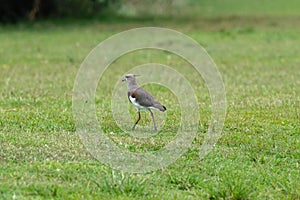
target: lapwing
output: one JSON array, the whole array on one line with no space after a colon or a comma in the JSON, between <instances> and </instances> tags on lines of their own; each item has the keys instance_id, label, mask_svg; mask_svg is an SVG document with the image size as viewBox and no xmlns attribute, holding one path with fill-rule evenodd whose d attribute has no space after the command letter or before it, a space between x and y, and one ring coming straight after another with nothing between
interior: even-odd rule
<instances>
[{"instance_id":1,"label":"lapwing","mask_svg":"<svg viewBox=\"0 0 300 200\"><path fill-rule=\"evenodd\" d=\"M128 85L128 93L127 93L129 101L137 108L138 114L138 118L134 125L133 124L132 130L134 130L136 125L137 125L141 118L140 111L143 110L147 111L148 110L151 114L155 132L157 129L153 112L152 113L151 109L155 109L163 112L166 111L166 107L164 106L159 102L148 92L142 88L138 86L137 82L136 81L136 75L132 74L127 74L122 81L126 81Z\"/></svg>"}]
</instances>

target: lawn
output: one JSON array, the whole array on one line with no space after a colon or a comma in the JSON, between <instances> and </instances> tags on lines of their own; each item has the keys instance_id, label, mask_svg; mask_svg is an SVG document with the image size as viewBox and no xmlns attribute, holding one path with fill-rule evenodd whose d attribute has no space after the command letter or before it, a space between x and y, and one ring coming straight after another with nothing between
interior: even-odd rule
<instances>
[{"instance_id":1,"label":"lawn","mask_svg":"<svg viewBox=\"0 0 300 200\"><path fill-rule=\"evenodd\" d=\"M293 0L289 6L279 1L262 1L273 6L260 8L255 3L248 7L232 0L235 6L226 6L222 11L221 0L212 5L203 0L197 17L178 19L159 18L142 20L126 19L60 21L55 20L0 26L0 199L300 199L300 57L300 26L299 3ZM169 109L165 115L165 124L158 136L149 139L133 138L122 131L113 119L110 107L112 90L123 74L132 67L145 63L154 62L170 65L184 75L189 80L198 100L201 118L196 136L189 150L172 164L160 170L139 174L132 174L114 170L95 159L87 150L77 134L72 111L72 92L76 75L84 59L95 46L112 35L131 28L153 26L172 28L189 36L204 47L215 62L222 76L226 90L227 108L226 118L222 134L212 151L200 161L198 159L200 146L210 121L210 97L203 80L197 78L192 68L185 61L167 52L151 50L144 50L125 55L112 64L100 81L95 96L96 113L105 134L124 150L135 152L157 151L171 141L180 125L180 110L178 106L179 100L166 88L153 84L144 85ZM143 112L141 124L146 129L151 129L151 116ZM134 108L130 106L130 114L134 119L136 115ZM158 120L161 113L155 112ZM123 98L127 98L125 89ZM240 13L242 7L246 12ZM143 81L143 74L139 79Z\"/></svg>"}]
</instances>

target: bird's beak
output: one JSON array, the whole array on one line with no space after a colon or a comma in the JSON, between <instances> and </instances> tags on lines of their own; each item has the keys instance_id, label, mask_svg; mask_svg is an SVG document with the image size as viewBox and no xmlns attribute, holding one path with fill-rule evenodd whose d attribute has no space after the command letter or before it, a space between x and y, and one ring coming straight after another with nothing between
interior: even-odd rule
<instances>
[{"instance_id":1,"label":"bird's beak","mask_svg":"<svg viewBox=\"0 0 300 200\"><path fill-rule=\"evenodd\" d=\"M122 82L126 81L126 78L125 78L121 80L123 81Z\"/></svg>"}]
</instances>

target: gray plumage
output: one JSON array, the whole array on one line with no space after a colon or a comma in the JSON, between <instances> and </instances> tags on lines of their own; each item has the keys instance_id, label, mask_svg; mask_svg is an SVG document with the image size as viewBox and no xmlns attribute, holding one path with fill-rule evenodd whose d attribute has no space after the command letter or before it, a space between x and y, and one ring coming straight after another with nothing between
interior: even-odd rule
<instances>
[{"instance_id":1,"label":"gray plumage","mask_svg":"<svg viewBox=\"0 0 300 200\"><path fill-rule=\"evenodd\" d=\"M140 110L148 110L151 114L154 126L154 130L157 130L156 126L153 113L152 113L151 109L154 109L159 110L163 112L166 111L166 107L164 106L159 102L148 92L142 88L138 86L137 82L136 81L136 75L131 74L127 74L123 80L127 82L128 86L128 91L127 93L129 101L137 108L138 112L138 119L132 128L133 130L138 122L139 122L140 118Z\"/></svg>"}]
</instances>

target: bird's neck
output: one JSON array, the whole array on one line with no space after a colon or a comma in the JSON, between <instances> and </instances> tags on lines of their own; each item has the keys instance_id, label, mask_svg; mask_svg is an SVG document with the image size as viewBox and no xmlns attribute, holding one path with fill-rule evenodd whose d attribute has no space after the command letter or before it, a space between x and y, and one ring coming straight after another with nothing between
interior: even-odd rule
<instances>
[{"instance_id":1,"label":"bird's neck","mask_svg":"<svg viewBox=\"0 0 300 200\"><path fill-rule=\"evenodd\" d=\"M136 84L136 80L130 80L128 83L128 89L129 91L137 89L139 87L137 83Z\"/></svg>"}]
</instances>

